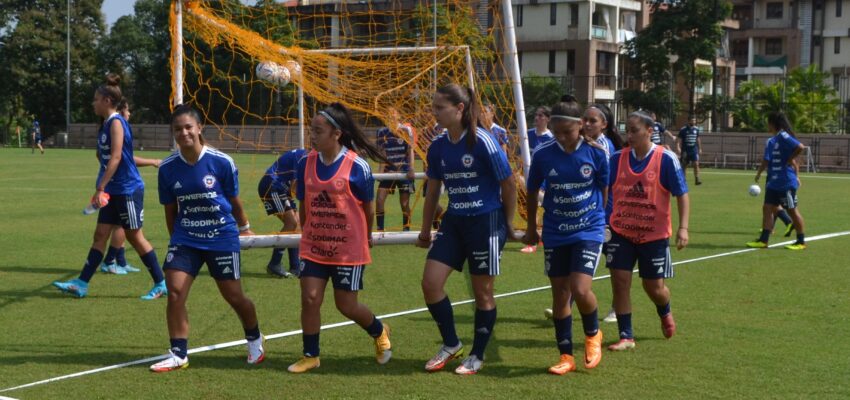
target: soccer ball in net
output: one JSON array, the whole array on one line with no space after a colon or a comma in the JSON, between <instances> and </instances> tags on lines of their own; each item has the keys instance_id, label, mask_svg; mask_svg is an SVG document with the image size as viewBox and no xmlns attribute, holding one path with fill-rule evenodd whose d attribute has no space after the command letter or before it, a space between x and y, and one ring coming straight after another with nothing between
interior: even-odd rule
<instances>
[{"instance_id":1,"label":"soccer ball in net","mask_svg":"<svg viewBox=\"0 0 850 400\"><path fill-rule=\"evenodd\" d=\"M754 184L750 186L748 191L751 196L758 196L761 192L759 185L755 184Z\"/></svg>"},{"instance_id":2,"label":"soccer ball in net","mask_svg":"<svg viewBox=\"0 0 850 400\"><path fill-rule=\"evenodd\" d=\"M290 70L274 62L268 61L263 61L258 64L255 69L255 73L256 77L275 86L280 87L286 86L290 81Z\"/></svg>"},{"instance_id":3,"label":"soccer ball in net","mask_svg":"<svg viewBox=\"0 0 850 400\"><path fill-rule=\"evenodd\" d=\"M284 66L288 71L292 80L296 80L300 79L301 74L302 70L301 65L297 62L293 60L289 60L284 63Z\"/></svg>"}]
</instances>

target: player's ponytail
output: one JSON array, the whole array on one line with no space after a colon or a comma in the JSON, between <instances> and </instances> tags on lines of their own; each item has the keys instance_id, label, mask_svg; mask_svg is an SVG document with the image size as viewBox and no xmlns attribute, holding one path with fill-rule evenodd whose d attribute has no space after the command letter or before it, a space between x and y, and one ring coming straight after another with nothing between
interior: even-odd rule
<instances>
[{"instance_id":1,"label":"player's ponytail","mask_svg":"<svg viewBox=\"0 0 850 400\"><path fill-rule=\"evenodd\" d=\"M463 103L464 109L461 118L461 125L467 132L466 143L469 150L474 147L477 137L477 129L480 125L481 115L481 108L473 89L469 88L453 83L437 89L437 93L443 95L454 105Z\"/></svg>"},{"instance_id":2,"label":"player's ponytail","mask_svg":"<svg viewBox=\"0 0 850 400\"><path fill-rule=\"evenodd\" d=\"M779 111L775 111L768 114L767 119L768 124L772 126L778 132L784 131L793 137L796 137L793 131L793 129L787 117L783 112Z\"/></svg>"},{"instance_id":3,"label":"player's ponytail","mask_svg":"<svg viewBox=\"0 0 850 400\"><path fill-rule=\"evenodd\" d=\"M114 73L108 73L106 76L106 81L95 90L103 98L109 99L111 105L117 108L118 106L124 99L119 85L121 80L120 76Z\"/></svg>"},{"instance_id":4,"label":"player's ponytail","mask_svg":"<svg viewBox=\"0 0 850 400\"><path fill-rule=\"evenodd\" d=\"M339 139L339 143L375 161L391 164L382 150L377 147L373 142L368 139L362 129L356 122L352 116L350 110L341 103L335 102L330 104L327 108L319 112L333 127L341 131L341 135Z\"/></svg>"}]
</instances>

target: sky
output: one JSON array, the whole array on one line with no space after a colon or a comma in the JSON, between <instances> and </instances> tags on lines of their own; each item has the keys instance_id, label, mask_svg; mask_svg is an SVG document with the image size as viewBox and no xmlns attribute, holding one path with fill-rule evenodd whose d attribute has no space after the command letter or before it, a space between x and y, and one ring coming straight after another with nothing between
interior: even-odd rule
<instances>
[{"instance_id":1,"label":"sky","mask_svg":"<svg viewBox=\"0 0 850 400\"><path fill-rule=\"evenodd\" d=\"M107 26L111 27L121 16L133 14L133 5L136 1L120 0L103 0L102 11L105 14ZM254 4L254 1L241 0L242 3L249 4Z\"/></svg>"}]
</instances>

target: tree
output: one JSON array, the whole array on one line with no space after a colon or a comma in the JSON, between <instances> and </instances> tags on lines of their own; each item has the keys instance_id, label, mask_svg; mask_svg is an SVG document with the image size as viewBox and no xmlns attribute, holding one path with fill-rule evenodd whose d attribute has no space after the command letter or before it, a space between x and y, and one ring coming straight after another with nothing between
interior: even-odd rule
<instances>
[{"instance_id":1,"label":"tree","mask_svg":"<svg viewBox=\"0 0 850 400\"><path fill-rule=\"evenodd\" d=\"M3 82L0 86L0 102L6 103L0 108L17 115L6 115L7 129L15 118L22 119L30 115L41 121L42 131L47 135L65 129L66 115L65 96L66 72L66 2L61 0L32 0L28 1L0 0L0 72ZM93 89L102 79L95 67L97 60L95 49L98 40L104 33L103 17L100 11L102 0L74 0L71 5L71 38L72 42L71 61L71 119L75 121L93 120L90 102Z\"/></svg>"},{"instance_id":2,"label":"tree","mask_svg":"<svg viewBox=\"0 0 850 400\"><path fill-rule=\"evenodd\" d=\"M639 77L646 84L648 91L668 86L670 76L668 59L675 59L672 63L674 76L680 75L688 82L689 100L689 113L693 114L695 110L695 88L706 80L706 76L699 73L695 63L697 59L708 60L713 59L720 44L723 32L719 24L731 14L732 5L726 0L689 0L670 6L661 7L655 4L651 23L625 44L626 49L636 65Z\"/></svg>"}]
</instances>

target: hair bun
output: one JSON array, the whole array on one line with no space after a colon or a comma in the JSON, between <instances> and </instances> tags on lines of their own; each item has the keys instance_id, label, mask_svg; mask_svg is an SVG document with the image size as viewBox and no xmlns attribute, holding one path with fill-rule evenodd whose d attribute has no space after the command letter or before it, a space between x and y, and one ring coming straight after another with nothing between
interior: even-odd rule
<instances>
[{"instance_id":1,"label":"hair bun","mask_svg":"<svg viewBox=\"0 0 850 400\"><path fill-rule=\"evenodd\" d=\"M108 73L106 76L106 84L110 86L117 86L119 85L121 80L120 76L114 73Z\"/></svg>"}]
</instances>

